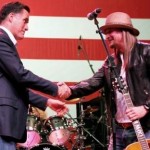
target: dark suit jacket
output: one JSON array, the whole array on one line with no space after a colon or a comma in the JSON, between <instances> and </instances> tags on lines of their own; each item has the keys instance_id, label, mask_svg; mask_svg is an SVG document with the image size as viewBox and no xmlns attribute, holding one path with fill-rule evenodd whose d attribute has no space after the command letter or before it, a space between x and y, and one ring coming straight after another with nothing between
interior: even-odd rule
<instances>
[{"instance_id":1,"label":"dark suit jacket","mask_svg":"<svg viewBox=\"0 0 150 150\"><path fill-rule=\"evenodd\" d=\"M50 81L44 79L34 74L30 71L25 69L21 61L15 46L14 45L6 33L6 32L1 29L0 30L0 135L8 136L9 137L13 138L18 142L24 142L26 138L26 123L28 108L28 104L31 104L43 110L45 110L46 106L47 98L36 94L31 91L30 89L38 90L47 94L49 94L56 97L58 89L56 85Z\"/></svg>"}]
</instances>

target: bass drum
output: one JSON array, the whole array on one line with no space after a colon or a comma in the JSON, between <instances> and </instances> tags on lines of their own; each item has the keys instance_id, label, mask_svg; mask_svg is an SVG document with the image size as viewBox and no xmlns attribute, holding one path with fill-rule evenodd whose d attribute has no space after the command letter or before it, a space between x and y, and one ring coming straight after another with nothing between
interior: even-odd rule
<instances>
[{"instance_id":1,"label":"bass drum","mask_svg":"<svg viewBox=\"0 0 150 150\"><path fill-rule=\"evenodd\" d=\"M43 144L38 145L31 148L30 150L65 150L63 149L62 149L59 147L51 145L47 143L43 143Z\"/></svg>"}]
</instances>

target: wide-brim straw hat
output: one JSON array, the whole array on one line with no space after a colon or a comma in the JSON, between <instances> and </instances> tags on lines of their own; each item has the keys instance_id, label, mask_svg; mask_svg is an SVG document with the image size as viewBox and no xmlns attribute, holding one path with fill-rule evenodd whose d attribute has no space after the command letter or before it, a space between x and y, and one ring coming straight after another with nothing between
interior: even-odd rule
<instances>
[{"instance_id":1,"label":"wide-brim straw hat","mask_svg":"<svg viewBox=\"0 0 150 150\"><path fill-rule=\"evenodd\" d=\"M123 12L115 12L107 16L106 20L105 25L101 26L100 29L102 32L102 33L106 34L107 29L118 28L124 29L130 31L133 35L138 36L140 32L139 31L139 30L133 27L131 19L129 15Z\"/></svg>"}]
</instances>

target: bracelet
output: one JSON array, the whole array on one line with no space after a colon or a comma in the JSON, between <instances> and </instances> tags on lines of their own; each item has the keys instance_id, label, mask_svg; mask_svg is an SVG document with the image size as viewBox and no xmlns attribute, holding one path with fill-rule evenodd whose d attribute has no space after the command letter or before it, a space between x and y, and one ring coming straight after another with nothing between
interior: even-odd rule
<instances>
[{"instance_id":1,"label":"bracelet","mask_svg":"<svg viewBox=\"0 0 150 150\"><path fill-rule=\"evenodd\" d=\"M149 111L150 109L150 107L146 105L143 105L145 109Z\"/></svg>"}]
</instances>

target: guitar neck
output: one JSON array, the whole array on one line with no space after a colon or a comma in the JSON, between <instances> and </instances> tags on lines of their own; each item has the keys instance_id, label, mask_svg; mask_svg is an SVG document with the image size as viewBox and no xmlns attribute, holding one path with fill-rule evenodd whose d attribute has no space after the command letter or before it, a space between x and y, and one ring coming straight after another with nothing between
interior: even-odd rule
<instances>
[{"instance_id":1,"label":"guitar neck","mask_svg":"<svg viewBox=\"0 0 150 150\"><path fill-rule=\"evenodd\" d=\"M145 135L143 131L142 127L139 121L140 120L136 120L132 122L136 135L139 143L141 144L142 150L149 150L149 147L145 137Z\"/></svg>"},{"instance_id":2,"label":"guitar neck","mask_svg":"<svg viewBox=\"0 0 150 150\"><path fill-rule=\"evenodd\" d=\"M149 147L145 137L145 135L143 131L142 127L139 120L134 120L136 121L132 121L133 126L138 140L141 145L142 149L143 150L149 150ZM130 96L129 92L124 92L126 93L123 93L127 107L128 108L129 108L134 106Z\"/></svg>"}]
</instances>

